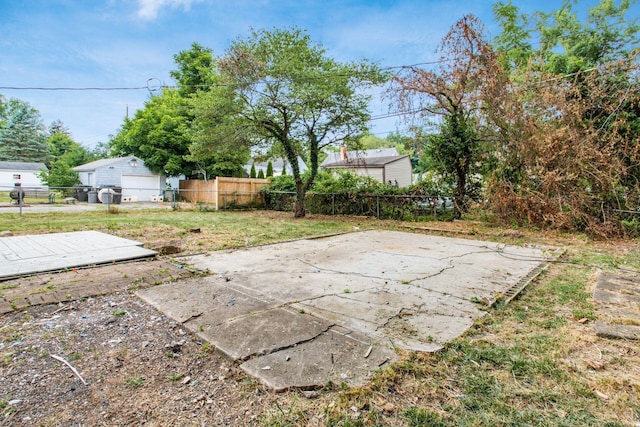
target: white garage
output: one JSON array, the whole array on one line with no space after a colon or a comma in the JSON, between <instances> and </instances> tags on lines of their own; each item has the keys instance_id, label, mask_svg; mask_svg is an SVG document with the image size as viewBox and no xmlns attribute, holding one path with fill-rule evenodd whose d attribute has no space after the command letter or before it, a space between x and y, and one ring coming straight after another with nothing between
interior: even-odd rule
<instances>
[{"instance_id":1,"label":"white garage","mask_svg":"<svg viewBox=\"0 0 640 427\"><path fill-rule=\"evenodd\" d=\"M153 197L163 194L162 183L161 177L157 175L121 175L122 196L125 197L131 196L140 201L151 201Z\"/></svg>"},{"instance_id":2,"label":"white garage","mask_svg":"<svg viewBox=\"0 0 640 427\"><path fill-rule=\"evenodd\" d=\"M161 174L155 174L145 166L142 160L133 156L121 158L102 159L73 168L78 174L82 185L97 189L106 188L115 188L114 192L118 191L117 187L121 187L122 201L156 201L163 200L157 196L162 195L166 185L166 177Z\"/></svg>"}]
</instances>

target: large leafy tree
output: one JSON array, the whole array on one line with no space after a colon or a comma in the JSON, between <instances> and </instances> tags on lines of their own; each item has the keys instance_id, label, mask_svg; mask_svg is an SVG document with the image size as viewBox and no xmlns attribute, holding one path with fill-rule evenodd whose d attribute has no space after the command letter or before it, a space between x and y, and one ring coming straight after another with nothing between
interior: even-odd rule
<instances>
[{"instance_id":1,"label":"large leafy tree","mask_svg":"<svg viewBox=\"0 0 640 427\"><path fill-rule=\"evenodd\" d=\"M341 63L327 56L325 51L320 45L313 43L306 32L294 28L252 31L248 37L235 40L219 63L221 74L228 88L219 95L226 94L227 101L219 104L232 113L224 120L210 108L205 110L202 115L210 119L218 116L220 136L210 136L221 145L224 139L232 144L280 146L292 168L296 188L295 217L305 217L304 197L317 175L319 151L326 146L356 138L366 132L369 115L367 108L369 97L359 90L383 82L385 77L375 65L363 60L355 63ZM298 156L308 160L310 173L302 176L298 162Z\"/></svg>"},{"instance_id":2,"label":"large leafy tree","mask_svg":"<svg viewBox=\"0 0 640 427\"><path fill-rule=\"evenodd\" d=\"M110 150L113 154L122 155L132 154L140 157L151 170L174 176L183 174L187 176L232 176L240 171L249 153L245 150L220 150L212 149L211 140L206 137L207 129L196 131L193 111L194 105L198 105L198 96L216 91L219 77L211 50L194 43L189 50L181 51L173 57L178 68L170 73L178 84L178 89L165 88L160 95L152 96L145 104L144 109L137 111L132 119L126 120L118 134L110 141ZM205 127L215 125L215 123L207 123Z\"/></svg>"},{"instance_id":3,"label":"large leafy tree","mask_svg":"<svg viewBox=\"0 0 640 427\"><path fill-rule=\"evenodd\" d=\"M0 160L9 161L36 162L47 162L49 153L44 125L38 111L26 102L18 99L10 99L2 109L3 116L0 122Z\"/></svg>"},{"instance_id":4,"label":"large leafy tree","mask_svg":"<svg viewBox=\"0 0 640 427\"><path fill-rule=\"evenodd\" d=\"M173 176L183 174L190 176L195 166L184 157L189 154L189 146L191 141L188 134L188 128L191 117L187 100L175 89L164 89L161 95L151 97L145 104L143 109L136 111L134 117L125 121L119 133L110 141L110 151L116 155L134 155L144 160L146 166L153 171Z\"/></svg>"},{"instance_id":5,"label":"large leafy tree","mask_svg":"<svg viewBox=\"0 0 640 427\"><path fill-rule=\"evenodd\" d=\"M481 150L480 137L476 127L480 122L483 99L498 85L501 73L492 48L484 39L484 28L478 19L472 15L467 15L458 21L444 37L438 49L443 59L434 70L426 70L416 67L407 68L393 78L389 91L398 108L409 117L430 121L437 117L436 135L427 139L427 151L432 157L431 166L453 184L455 216L460 217L467 208L467 197L471 186L470 178L475 166L480 159Z\"/></svg>"}]
</instances>

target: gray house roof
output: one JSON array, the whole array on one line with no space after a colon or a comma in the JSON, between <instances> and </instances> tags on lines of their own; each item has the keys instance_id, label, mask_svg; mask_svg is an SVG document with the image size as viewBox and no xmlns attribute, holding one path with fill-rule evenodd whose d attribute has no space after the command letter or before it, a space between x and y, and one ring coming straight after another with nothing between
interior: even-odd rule
<instances>
[{"instance_id":1,"label":"gray house roof","mask_svg":"<svg viewBox=\"0 0 640 427\"><path fill-rule=\"evenodd\" d=\"M135 156L127 156L129 157L101 159L75 167L72 169L77 172L88 172L115 164L120 162L124 160L128 161L135 158Z\"/></svg>"},{"instance_id":2,"label":"gray house roof","mask_svg":"<svg viewBox=\"0 0 640 427\"><path fill-rule=\"evenodd\" d=\"M396 148L378 148L380 149L359 150L347 151L347 158L352 160L359 159L369 159L377 157L383 157L398 156L399 154ZM326 159L320 164L320 168L321 167L341 161L341 154L338 150L338 152L330 152Z\"/></svg>"},{"instance_id":3,"label":"gray house roof","mask_svg":"<svg viewBox=\"0 0 640 427\"><path fill-rule=\"evenodd\" d=\"M31 171L38 172L42 169L47 169L44 163L17 162L0 161L0 170L10 170Z\"/></svg>"},{"instance_id":4,"label":"gray house roof","mask_svg":"<svg viewBox=\"0 0 640 427\"><path fill-rule=\"evenodd\" d=\"M397 161L404 158L409 157L408 155L396 156L375 157L367 158L357 158L345 160L339 160L335 162L323 165L322 168L382 168L386 165Z\"/></svg>"}]
</instances>

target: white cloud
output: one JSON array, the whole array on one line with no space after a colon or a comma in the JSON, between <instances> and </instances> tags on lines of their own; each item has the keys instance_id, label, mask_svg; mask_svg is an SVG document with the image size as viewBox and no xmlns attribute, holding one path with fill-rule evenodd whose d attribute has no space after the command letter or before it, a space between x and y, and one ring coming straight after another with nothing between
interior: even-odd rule
<instances>
[{"instance_id":1,"label":"white cloud","mask_svg":"<svg viewBox=\"0 0 640 427\"><path fill-rule=\"evenodd\" d=\"M145 20L152 20L156 19L160 10L164 8L169 8L173 9L182 8L186 11L188 11L193 3L198 2L202 0L138 0L139 5L138 14L139 17Z\"/></svg>"}]
</instances>

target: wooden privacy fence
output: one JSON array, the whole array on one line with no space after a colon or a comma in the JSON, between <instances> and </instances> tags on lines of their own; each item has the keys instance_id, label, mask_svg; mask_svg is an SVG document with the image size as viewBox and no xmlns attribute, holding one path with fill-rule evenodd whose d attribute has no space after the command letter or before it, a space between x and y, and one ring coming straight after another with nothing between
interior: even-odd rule
<instances>
[{"instance_id":1,"label":"wooden privacy fence","mask_svg":"<svg viewBox=\"0 0 640 427\"><path fill-rule=\"evenodd\" d=\"M190 202L212 204L217 209L239 206L247 206L259 204L263 204L262 196L259 192L259 189L269 184L269 179L243 178L218 177L213 180L183 180L179 181L179 194L182 200Z\"/></svg>"}]
</instances>

